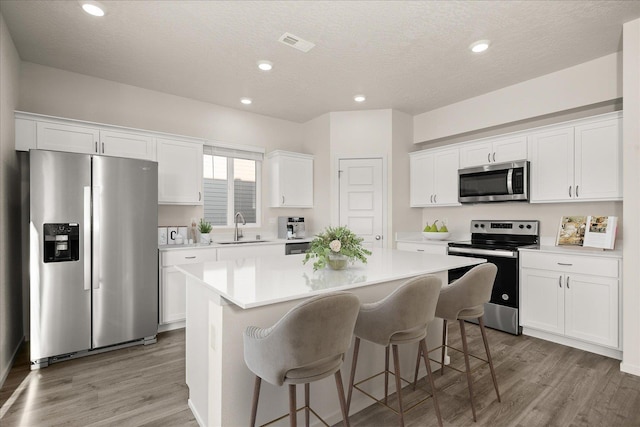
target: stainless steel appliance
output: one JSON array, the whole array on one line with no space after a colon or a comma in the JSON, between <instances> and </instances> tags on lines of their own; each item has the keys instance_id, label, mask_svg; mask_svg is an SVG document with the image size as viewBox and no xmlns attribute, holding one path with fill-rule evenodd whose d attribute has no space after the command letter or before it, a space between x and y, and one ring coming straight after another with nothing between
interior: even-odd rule
<instances>
[{"instance_id":1,"label":"stainless steel appliance","mask_svg":"<svg viewBox=\"0 0 640 427\"><path fill-rule=\"evenodd\" d=\"M158 314L157 205L157 162L47 151L31 150L30 155L30 307L31 330L30 355L32 369L44 367L53 362L128 345L156 342Z\"/></svg>"},{"instance_id":2,"label":"stainless steel appliance","mask_svg":"<svg viewBox=\"0 0 640 427\"><path fill-rule=\"evenodd\" d=\"M306 238L306 232L305 221L304 217L289 217L279 216L278 219L278 238L285 239L299 239Z\"/></svg>"},{"instance_id":3,"label":"stainless steel appliance","mask_svg":"<svg viewBox=\"0 0 640 427\"><path fill-rule=\"evenodd\" d=\"M500 201L527 201L529 197L529 162L525 161L488 165L458 170L459 190L459 202L464 203L495 202Z\"/></svg>"},{"instance_id":4,"label":"stainless steel appliance","mask_svg":"<svg viewBox=\"0 0 640 427\"><path fill-rule=\"evenodd\" d=\"M486 326L516 335L520 335L519 318L519 247L539 245L539 222L534 220L530 221L507 221L473 220L471 224L471 241L465 242L452 242L448 244L448 254L481 258L485 258L489 262L495 264L498 268L490 302L485 305L485 312L484 319ZM449 271L449 282L461 277L469 268Z\"/></svg>"},{"instance_id":5,"label":"stainless steel appliance","mask_svg":"<svg viewBox=\"0 0 640 427\"><path fill-rule=\"evenodd\" d=\"M310 242L286 242L285 245L285 255L291 255L302 254L306 253L309 249L311 244Z\"/></svg>"}]
</instances>

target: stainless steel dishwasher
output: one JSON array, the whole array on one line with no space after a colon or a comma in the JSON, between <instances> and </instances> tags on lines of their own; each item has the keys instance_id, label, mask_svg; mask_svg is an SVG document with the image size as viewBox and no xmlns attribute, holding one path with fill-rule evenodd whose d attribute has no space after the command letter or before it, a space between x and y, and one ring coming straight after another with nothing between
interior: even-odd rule
<instances>
[{"instance_id":1,"label":"stainless steel dishwasher","mask_svg":"<svg viewBox=\"0 0 640 427\"><path fill-rule=\"evenodd\" d=\"M292 242L289 241L285 243L285 255L304 254L310 247L310 242Z\"/></svg>"}]
</instances>

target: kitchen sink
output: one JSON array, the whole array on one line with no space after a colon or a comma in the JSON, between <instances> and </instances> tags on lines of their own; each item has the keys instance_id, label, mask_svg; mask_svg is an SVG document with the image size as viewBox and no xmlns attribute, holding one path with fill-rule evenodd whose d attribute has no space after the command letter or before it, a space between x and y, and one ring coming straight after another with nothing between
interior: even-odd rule
<instances>
[{"instance_id":1,"label":"kitchen sink","mask_svg":"<svg viewBox=\"0 0 640 427\"><path fill-rule=\"evenodd\" d=\"M255 243L270 242L267 240L241 240L239 241L231 241L217 242L213 242L216 244L229 245L233 245L251 243Z\"/></svg>"}]
</instances>

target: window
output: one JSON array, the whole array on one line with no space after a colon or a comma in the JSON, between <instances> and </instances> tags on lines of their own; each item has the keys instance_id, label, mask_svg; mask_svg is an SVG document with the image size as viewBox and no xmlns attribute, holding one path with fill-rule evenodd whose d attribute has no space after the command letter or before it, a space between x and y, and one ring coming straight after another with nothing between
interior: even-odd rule
<instances>
[{"instance_id":1,"label":"window","mask_svg":"<svg viewBox=\"0 0 640 427\"><path fill-rule=\"evenodd\" d=\"M260 226L260 174L263 155L261 152L247 151L224 147L212 146L205 146L203 160L204 194L204 218L214 226L223 227L233 226L235 214L240 211L248 224Z\"/></svg>"}]
</instances>

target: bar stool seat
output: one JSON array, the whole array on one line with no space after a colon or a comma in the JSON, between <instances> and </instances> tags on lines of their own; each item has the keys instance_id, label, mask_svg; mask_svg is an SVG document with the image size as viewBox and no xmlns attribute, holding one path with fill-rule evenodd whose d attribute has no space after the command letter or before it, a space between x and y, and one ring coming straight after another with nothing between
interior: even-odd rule
<instances>
[{"instance_id":1,"label":"bar stool seat","mask_svg":"<svg viewBox=\"0 0 640 427\"><path fill-rule=\"evenodd\" d=\"M312 413L327 425L309 405L310 383L334 375L345 427L349 425L348 414L340 370L346 352L350 345L359 308L359 300L354 294L343 292L335 292L310 299L294 307L270 328L248 327L244 333L244 356L246 365L256 376L255 381L250 425L255 426L262 378L273 385L289 385L289 417L291 426L296 426L296 415L299 410L305 409L305 423L309 426L309 414ZM296 384L305 384L305 405L298 410L296 403ZM266 424L287 417L285 415Z\"/></svg>"},{"instance_id":2,"label":"bar stool seat","mask_svg":"<svg viewBox=\"0 0 640 427\"><path fill-rule=\"evenodd\" d=\"M400 425L404 425L404 413L398 351L398 345L403 344L419 343L420 348L424 350L423 354L427 355L426 348L426 341L427 329L435 314L435 309L440 289L442 285L441 280L434 276L421 276L408 281L386 297L378 302L361 305L354 331L355 340L347 403L349 409L353 389L358 390L397 413ZM384 371L354 385L360 341L362 339L385 347L385 367ZM385 397L383 401L374 398L357 386L381 374L385 374ZM389 362L389 349L391 345L394 359L394 373L399 412L387 405ZM432 379L431 370L427 363L427 372L431 387L431 393L438 421L441 426L442 421Z\"/></svg>"},{"instance_id":3,"label":"bar stool seat","mask_svg":"<svg viewBox=\"0 0 640 427\"><path fill-rule=\"evenodd\" d=\"M494 368L490 352L483 320L484 310L484 304L490 301L492 291L497 271L497 266L488 262L474 267L457 280L441 290L434 316L444 319L444 326L441 346L430 351L441 350L441 357L439 361L429 359L441 365L441 376L445 368L444 359L446 348L459 351L459 349L447 345L447 321L459 321L465 364L465 368L472 411L474 421L477 421L473 393L473 384L470 367L469 356L473 357L489 364L491 374L498 401L501 401ZM477 318L484 343L487 360L469 353L468 348L465 327L465 320L476 320ZM414 389L416 384L421 355L419 354L417 359L414 380ZM450 366L453 370L464 372Z\"/></svg>"}]
</instances>

